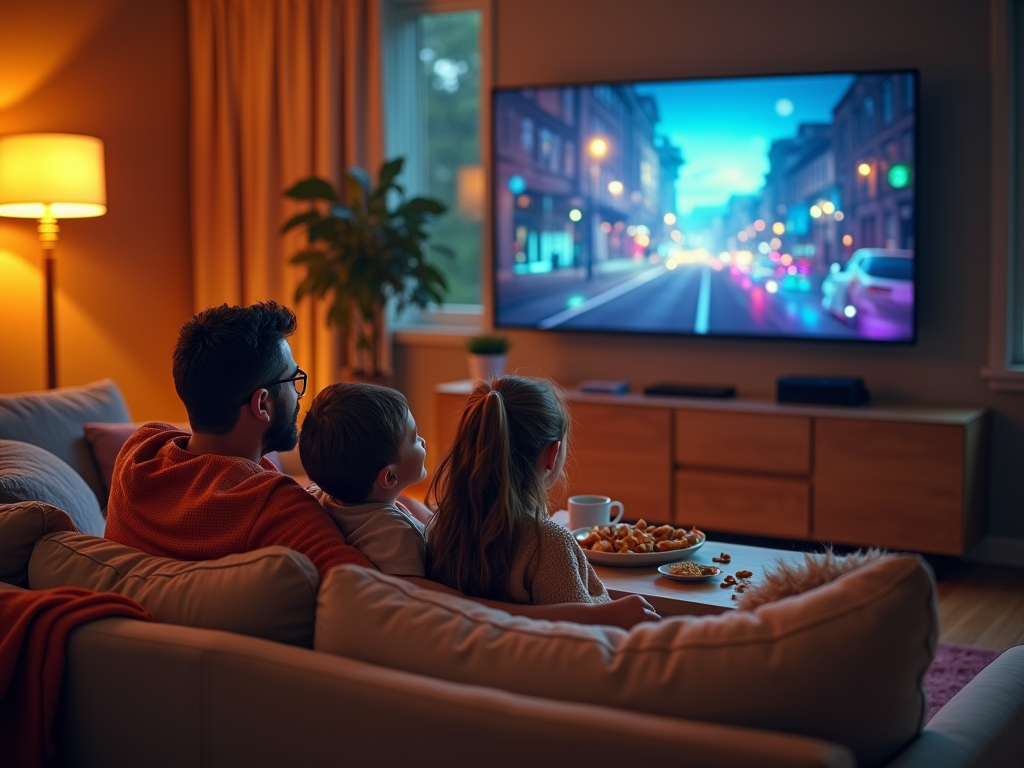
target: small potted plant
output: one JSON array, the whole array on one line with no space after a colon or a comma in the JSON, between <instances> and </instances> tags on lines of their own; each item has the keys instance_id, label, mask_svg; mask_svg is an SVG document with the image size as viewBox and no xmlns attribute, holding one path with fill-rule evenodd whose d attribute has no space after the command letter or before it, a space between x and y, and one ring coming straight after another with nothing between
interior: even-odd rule
<instances>
[{"instance_id":1,"label":"small potted plant","mask_svg":"<svg viewBox=\"0 0 1024 768\"><path fill-rule=\"evenodd\" d=\"M508 338L495 335L477 335L469 339L466 346L469 353L469 363L470 375L476 382L487 381L502 376L504 372L507 353L511 345Z\"/></svg>"}]
</instances>

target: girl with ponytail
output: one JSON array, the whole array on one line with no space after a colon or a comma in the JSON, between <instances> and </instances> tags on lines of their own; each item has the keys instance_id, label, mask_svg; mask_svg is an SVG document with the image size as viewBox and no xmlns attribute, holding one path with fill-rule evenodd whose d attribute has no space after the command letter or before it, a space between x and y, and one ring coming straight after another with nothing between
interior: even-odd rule
<instances>
[{"instance_id":1,"label":"girl with ponytail","mask_svg":"<svg viewBox=\"0 0 1024 768\"><path fill-rule=\"evenodd\" d=\"M437 510L428 527L427 572L432 579L471 596L521 604L606 603L610 598L571 533L549 519L546 493L562 478L570 423L568 411L556 384L508 375L473 390L459 424L455 440L439 466L428 495L436 500Z\"/></svg>"}]
</instances>

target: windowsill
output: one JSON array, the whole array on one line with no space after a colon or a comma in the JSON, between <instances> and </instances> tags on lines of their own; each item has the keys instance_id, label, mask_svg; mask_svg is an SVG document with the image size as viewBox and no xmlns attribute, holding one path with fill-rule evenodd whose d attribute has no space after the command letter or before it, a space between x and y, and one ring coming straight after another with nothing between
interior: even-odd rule
<instances>
[{"instance_id":1,"label":"windowsill","mask_svg":"<svg viewBox=\"0 0 1024 768\"><path fill-rule=\"evenodd\" d=\"M987 380L989 388L995 391L1009 393L1024 393L1024 368L1014 369L985 367L981 371L981 376Z\"/></svg>"},{"instance_id":2,"label":"windowsill","mask_svg":"<svg viewBox=\"0 0 1024 768\"><path fill-rule=\"evenodd\" d=\"M397 321L392 324L394 341L400 344L412 346L463 346L468 338L483 333L484 328L482 308L478 305L449 305L443 308L424 310L410 310L403 318L404 322Z\"/></svg>"}]
</instances>

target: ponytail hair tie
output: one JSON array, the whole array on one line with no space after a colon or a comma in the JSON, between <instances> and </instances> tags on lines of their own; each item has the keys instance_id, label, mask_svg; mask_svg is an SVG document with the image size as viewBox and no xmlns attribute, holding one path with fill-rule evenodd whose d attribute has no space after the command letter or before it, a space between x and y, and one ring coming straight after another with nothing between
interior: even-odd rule
<instances>
[{"instance_id":1,"label":"ponytail hair tie","mask_svg":"<svg viewBox=\"0 0 1024 768\"><path fill-rule=\"evenodd\" d=\"M492 389L487 393L489 398L491 396L496 396L503 401L503 398L500 392L500 391Z\"/></svg>"}]
</instances>

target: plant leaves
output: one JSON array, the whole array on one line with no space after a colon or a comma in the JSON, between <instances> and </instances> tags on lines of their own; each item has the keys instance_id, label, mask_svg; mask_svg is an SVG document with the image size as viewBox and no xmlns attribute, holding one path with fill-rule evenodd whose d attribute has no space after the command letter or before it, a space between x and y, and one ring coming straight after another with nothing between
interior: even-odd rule
<instances>
[{"instance_id":1,"label":"plant leaves","mask_svg":"<svg viewBox=\"0 0 1024 768\"><path fill-rule=\"evenodd\" d=\"M333 202L340 202L339 197L330 182L318 177L310 177L296 183L283 194L288 197L300 200L327 200Z\"/></svg>"}]
</instances>

